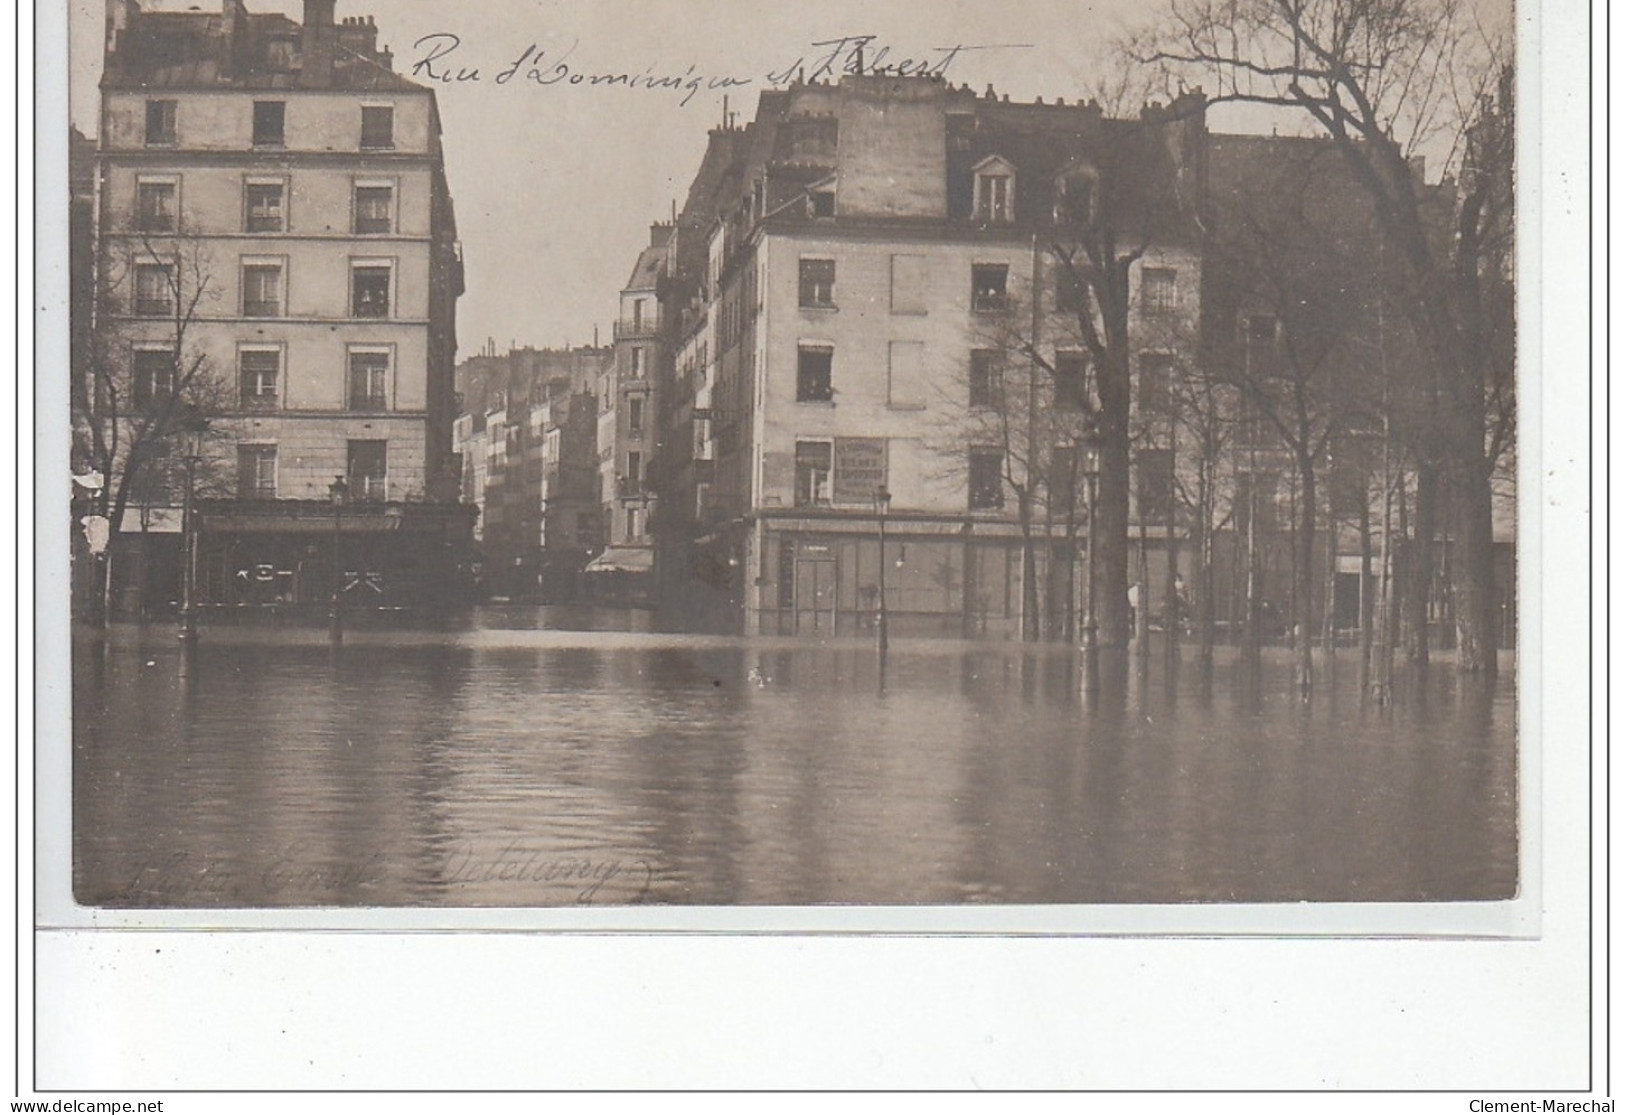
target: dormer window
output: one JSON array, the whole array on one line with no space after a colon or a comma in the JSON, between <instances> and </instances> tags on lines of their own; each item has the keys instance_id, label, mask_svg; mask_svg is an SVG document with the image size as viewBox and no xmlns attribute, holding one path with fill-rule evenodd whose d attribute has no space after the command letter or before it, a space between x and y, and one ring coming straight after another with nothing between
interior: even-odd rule
<instances>
[{"instance_id":1,"label":"dormer window","mask_svg":"<svg viewBox=\"0 0 1625 1115\"><path fill-rule=\"evenodd\" d=\"M807 195L807 208L808 216L816 219L831 218L835 217L835 179L831 177L810 186Z\"/></svg>"},{"instance_id":2,"label":"dormer window","mask_svg":"<svg viewBox=\"0 0 1625 1115\"><path fill-rule=\"evenodd\" d=\"M978 164L974 170L974 194L973 211L975 218L980 221L996 223L1007 223L1014 220L1014 191L1015 179L1013 167L1000 157L992 157Z\"/></svg>"},{"instance_id":3,"label":"dormer window","mask_svg":"<svg viewBox=\"0 0 1625 1115\"><path fill-rule=\"evenodd\" d=\"M1098 174L1092 167L1076 163L1067 167L1056 179L1054 219L1058 224L1087 226L1092 222L1098 186Z\"/></svg>"}]
</instances>

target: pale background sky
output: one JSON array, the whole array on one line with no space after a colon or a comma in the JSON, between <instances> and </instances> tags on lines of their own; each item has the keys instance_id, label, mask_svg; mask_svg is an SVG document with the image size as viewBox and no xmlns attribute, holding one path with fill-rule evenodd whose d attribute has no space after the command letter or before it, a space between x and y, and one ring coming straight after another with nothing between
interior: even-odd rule
<instances>
[{"instance_id":1,"label":"pale background sky","mask_svg":"<svg viewBox=\"0 0 1625 1115\"><path fill-rule=\"evenodd\" d=\"M942 57L935 49L959 44L1003 47L957 55L945 76L980 91L990 83L1014 100L1085 97L1103 71L1110 42L1166 8L1162 0L1050 0L878 3L873 0L821 0L818 4L724 0L487 0L468 6L436 0L339 0L335 18L372 15L402 75L429 50L413 46L424 36L448 31L462 38L454 60L481 72L482 82L439 85L448 171L467 263L468 290L459 305L459 356L477 352L490 337L504 351L510 342L548 346L591 342L595 325L607 341L618 300L652 221L668 219L674 199L680 203L705 149L707 131L722 122L723 91L701 90L683 107L675 90L527 84L518 78L500 87L492 80L533 43L553 62L573 48L567 61L581 73L644 73L749 78L750 84L727 92L738 123L751 119L768 74L827 53L809 44L868 33L893 49L889 60ZM71 0L72 119L87 135L95 133L105 0ZM1214 131L1305 130L1307 123L1292 113L1267 125L1232 105L1209 114ZM248 0L249 10L302 17L302 0ZM147 10L218 9L220 0L145 0ZM1503 0L1480 0L1480 6L1505 18Z\"/></svg>"},{"instance_id":2,"label":"pale background sky","mask_svg":"<svg viewBox=\"0 0 1625 1115\"><path fill-rule=\"evenodd\" d=\"M460 356L480 350L489 336L504 350L511 341L539 346L590 343L595 324L607 342L618 291L629 275L652 221L669 218L673 198L680 203L705 149L707 130L722 122L722 91L701 91L683 108L672 90L494 84L491 79L533 42L553 58L577 42L569 63L588 73L645 72L750 78L751 84L727 93L739 124L751 120L767 74L820 54L810 43L869 33L893 47L892 57L940 57L933 48L962 44L1028 44L1022 47L960 54L945 75L980 91L990 83L1013 99L1076 99L1085 93L1098 67L1091 59L1126 23L1158 7L1132 1L1025 0L1021 4L950 1L929 4L877 4L870 0L823 0L817 5L696 0L683 4L645 0L488 0L468 7L435 0L339 0L336 17L372 15L402 74L424 53L412 45L425 35L449 30L463 39L455 58L480 69L485 81L439 87L448 169L467 264L468 290L459 305ZM82 130L94 135L105 7L102 0L73 0L70 49L73 55L72 118ZM302 16L301 0L248 0L249 10ZM186 10L183 0L148 1L148 10ZM195 0L205 10L217 10L220 0Z\"/></svg>"}]
</instances>

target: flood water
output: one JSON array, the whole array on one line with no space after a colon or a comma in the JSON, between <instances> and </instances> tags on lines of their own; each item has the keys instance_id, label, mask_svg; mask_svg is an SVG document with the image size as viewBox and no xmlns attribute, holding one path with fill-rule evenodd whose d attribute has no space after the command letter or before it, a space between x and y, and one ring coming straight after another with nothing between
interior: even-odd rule
<instances>
[{"instance_id":1,"label":"flood water","mask_svg":"<svg viewBox=\"0 0 1625 1115\"><path fill-rule=\"evenodd\" d=\"M666 636L637 631L551 631L545 612L509 608L466 632L352 632L336 654L321 630L210 629L189 664L169 627L123 628L74 650L74 893L81 904L130 907L335 906L544 906L641 903L734 905L1468 900L1512 898L1518 888L1513 679L1488 694L1441 666L1385 709L1361 701L1352 650L1324 661L1308 708L1292 697L1284 651L1272 651L1259 687L1240 685L1226 657L1204 687L1189 647L1171 685L1155 652L1148 676L1119 679L1086 701L1076 649L937 642L894 642L882 686L872 645Z\"/></svg>"}]
</instances>

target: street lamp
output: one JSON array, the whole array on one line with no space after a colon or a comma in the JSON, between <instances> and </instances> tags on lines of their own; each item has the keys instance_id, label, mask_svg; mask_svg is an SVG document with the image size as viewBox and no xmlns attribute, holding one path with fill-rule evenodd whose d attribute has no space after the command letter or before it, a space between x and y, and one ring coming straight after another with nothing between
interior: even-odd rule
<instances>
[{"instance_id":1,"label":"street lamp","mask_svg":"<svg viewBox=\"0 0 1625 1115\"><path fill-rule=\"evenodd\" d=\"M1098 652L1095 604L1096 596L1096 554L1097 542L1096 519L1097 486L1100 469L1100 453L1098 444L1092 436L1078 442L1078 456L1082 473L1086 482L1087 552L1085 607L1082 625L1082 644L1085 657L1085 683L1091 690L1098 685Z\"/></svg>"},{"instance_id":2,"label":"street lamp","mask_svg":"<svg viewBox=\"0 0 1625 1115\"><path fill-rule=\"evenodd\" d=\"M334 528L332 548L332 590L330 606L330 640L336 647L342 643L343 635L342 592L342 567L340 557L340 545L342 513L348 489L345 477L340 475L329 485L329 494L334 513Z\"/></svg>"},{"instance_id":3,"label":"street lamp","mask_svg":"<svg viewBox=\"0 0 1625 1115\"><path fill-rule=\"evenodd\" d=\"M891 499L891 494L883 484L876 489L873 498L878 522L879 556L878 609L876 628L878 650L883 659L889 650L886 588L886 521Z\"/></svg>"},{"instance_id":4,"label":"street lamp","mask_svg":"<svg viewBox=\"0 0 1625 1115\"><path fill-rule=\"evenodd\" d=\"M178 426L186 435L185 474L182 527L183 541L183 575L180 638L188 650L194 648L198 637L196 598L197 556L197 533L195 517L195 471L201 460L202 440L209 427L208 420L189 405Z\"/></svg>"}]
</instances>

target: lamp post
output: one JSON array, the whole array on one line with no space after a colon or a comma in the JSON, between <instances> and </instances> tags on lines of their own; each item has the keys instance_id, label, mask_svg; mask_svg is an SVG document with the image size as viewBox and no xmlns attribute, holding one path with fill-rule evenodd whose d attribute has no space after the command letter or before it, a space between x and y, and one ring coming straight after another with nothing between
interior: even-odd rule
<instances>
[{"instance_id":1,"label":"lamp post","mask_svg":"<svg viewBox=\"0 0 1625 1115\"><path fill-rule=\"evenodd\" d=\"M1092 437L1078 443L1080 466L1086 483L1087 503L1087 552L1085 606L1082 626L1082 646L1084 654L1085 683L1091 692L1098 686L1098 652L1096 614L1096 554L1097 542L1096 519L1097 486L1100 467L1099 446Z\"/></svg>"},{"instance_id":2,"label":"lamp post","mask_svg":"<svg viewBox=\"0 0 1625 1115\"><path fill-rule=\"evenodd\" d=\"M334 512L332 554L332 589L330 605L330 639L334 646L341 645L343 637L343 619L342 608L343 602L342 567L340 556L342 512L348 488L345 478L341 474L329 485L329 493Z\"/></svg>"},{"instance_id":3,"label":"lamp post","mask_svg":"<svg viewBox=\"0 0 1625 1115\"><path fill-rule=\"evenodd\" d=\"M196 597L197 535L195 513L195 471L201 459L202 439L208 428L208 420L189 407L179 426L186 435L185 476L182 524L183 546L182 592L180 639L188 651L195 647L198 637Z\"/></svg>"},{"instance_id":4,"label":"lamp post","mask_svg":"<svg viewBox=\"0 0 1625 1115\"><path fill-rule=\"evenodd\" d=\"M876 626L878 651L883 661L889 649L886 586L886 522L892 493L883 485L876 488L873 499L878 521L879 553L878 610Z\"/></svg>"}]
</instances>

